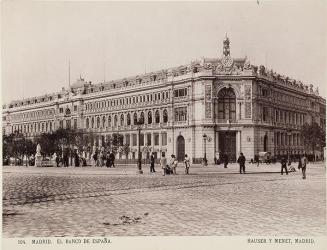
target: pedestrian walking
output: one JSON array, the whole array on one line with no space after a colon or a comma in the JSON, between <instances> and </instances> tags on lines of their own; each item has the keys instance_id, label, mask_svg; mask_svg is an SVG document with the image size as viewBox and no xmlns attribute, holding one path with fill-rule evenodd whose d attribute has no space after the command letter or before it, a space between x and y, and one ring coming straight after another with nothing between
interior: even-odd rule
<instances>
[{"instance_id":1,"label":"pedestrian walking","mask_svg":"<svg viewBox=\"0 0 327 250\"><path fill-rule=\"evenodd\" d=\"M239 163L240 169L240 174L242 174L242 171L244 175L245 173L245 162L246 160L242 152L241 152L239 157L237 161Z\"/></svg>"},{"instance_id":2,"label":"pedestrian walking","mask_svg":"<svg viewBox=\"0 0 327 250\"><path fill-rule=\"evenodd\" d=\"M113 152L111 152L110 155L111 166L114 167L115 167L114 160L115 162L115 156Z\"/></svg>"},{"instance_id":3,"label":"pedestrian walking","mask_svg":"<svg viewBox=\"0 0 327 250\"><path fill-rule=\"evenodd\" d=\"M172 154L171 156L170 165L171 168L173 173L174 174L176 175L177 174L176 171L177 166L178 162L175 156L175 155Z\"/></svg>"},{"instance_id":4,"label":"pedestrian walking","mask_svg":"<svg viewBox=\"0 0 327 250\"><path fill-rule=\"evenodd\" d=\"M79 167L80 165L80 161L78 151L76 151L75 154L74 163L75 161L75 167Z\"/></svg>"},{"instance_id":5,"label":"pedestrian walking","mask_svg":"<svg viewBox=\"0 0 327 250\"><path fill-rule=\"evenodd\" d=\"M151 172L156 172L154 167L155 165L155 160L154 153L152 153L150 159L150 172L153 173Z\"/></svg>"},{"instance_id":6,"label":"pedestrian walking","mask_svg":"<svg viewBox=\"0 0 327 250\"><path fill-rule=\"evenodd\" d=\"M106 155L106 167L109 168L110 167L111 169L111 167L110 152L108 151Z\"/></svg>"},{"instance_id":7,"label":"pedestrian walking","mask_svg":"<svg viewBox=\"0 0 327 250\"><path fill-rule=\"evenodd\" d=\"M227 168L228 162L229 164L229 159L227 154L225 152L223 155L224 168Z\"/></svg>"},{"instance_id":8,"label":"pedestrian walking","mask_svg":"<svg viewBox=\"0 0 327 250\"><path fill-rule=\"evenodd\" d=\"M165 154L166 153L162 152L162 155L160 159L160 163L161 167L163 170L163 176L165 176L166 172L167 164L167 160L165 156Z\"/></svg>"},{"instance_id":9,"label":"pedestrian walking","mask_svg":"<svg viewBox=\"0 0 327 250\"><path fill-rule=\"evenodd\" d=\"M184 161L185 165L185 174L189 174L190 163L190 159L186 153L185 155Z\"/></svg>"},{"instance_id":10,"label":"pedestrian walking","mask_svg":"<svg viewBox=\"0 0 327 250\"><path fill-rule=\"evenodd\" d=\"M67 152L65 155L64 153L63 159L64 167L68 167L69 163L69 160Z\"/></svg>"},{"instance_id":11,"label":"pedestrian walking","mask_svg":"<svg viewBox=\"0 0 327 250\"><path fill-rule=\"evenodd\" d=\"M303 169L302 170L302 178L305 179L306 179L306 169L308 162L307 157L306 159L306 155L303 155L300 160L299 164L299 168Z\"/></svg>"},{"instance_id":12,"label":"pedestrian walking","mask_svg":"<svg viewBox=\"0 0 327 250\"><path fill-rule=\"evenodd\" d=\"M56 162L56 166L59 167L60 160L58 155L56 154L55 160Z\"/></svg>"},{"instance_id":13,"label":"pedestrian walking","mask_svg":"<svg viewBox=\"0 0 327 250\"><path fill-rule=\"evenodd\" d=\"M284 156L283 158L282 156L281 163L281 175L283 175L283 172L284 168L287 176L288 174L287 165L287 161Z\"/></svg>"},{"instance_id":14,"label":"pedestrian walking","mask_svg":"<svg viewBox=\"0 0 327 250\"><path fill-rule=\"evenodd\" d=\"M98 155L96 151L93 153L93 166L96 167L97 165L97 161Z\"/></svg>"},{"instance_id":15,"label":"pedestrian walking","mask_svg":"<svg viewBox=\"0 0 327 250\"><path fill-rule=\"evenodd\" d=\"M257 167L259 167L259 157L260 156L256 155L254 157L254 162L257 163Z\"/></svg>"}]
</instances>

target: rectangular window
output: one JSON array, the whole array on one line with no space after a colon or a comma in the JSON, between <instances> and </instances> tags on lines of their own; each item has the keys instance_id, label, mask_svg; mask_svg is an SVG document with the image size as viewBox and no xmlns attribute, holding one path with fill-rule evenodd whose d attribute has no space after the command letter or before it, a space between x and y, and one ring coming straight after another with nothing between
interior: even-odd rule
<instances>
[{"instance_id":1,"label":"rectangular window","mask_svg":"<svg viewBox=\"0 0 327 250\"><path fill-rule=\"evenodd\" d=\"M151 143L151 134L147 134L147 145L149 145L150 147Z\"/></svg>"},{"instance_id":2,"label":"rectangular window","mask_svg":"<svg viewBox=\"0 0 327 250\"><path fill-rule=\"evenodd\" d=\"M163 133L162 134L162 146L166 146L167 144L167 133L165 132Z\"/></svg>"},{"instance_id":3,"label":"rectangular window","mask_svg":"<svg viewBox=\"0 0 327 250\"><path fill-rule=\"evenodd\" d=\"M126 145L130 145L130 136L128 133L126 136Z\"/></svg>"},{"instance_id":4,"label":"rectangular window","mask_svg":"<svg viewBox=\"0 0 327 250\"><path fill-rule=\"evenodd\" d=\"M68 120L66 122L66 128L69 129L71 128L71 122L72 121Z\"/></svg>"},{"instance_id":5,"label":"rectangular window","mask_svg":"<svg viewBox=\"0 0 327 250\"><path fill-rule=\"evenodd\" d=\"M262 116L262 118L264 122L268 121L268 111L267 107L263 107Z\"/></svg>"},{"instance_id":6,"label":"rectangular window","mask_svg":"<svg viewBox=\"0 0 327 250\"><path fill-rule=\"evenodd\" d=\"M178 108L175 108L175 121L186 121L187 119L187 107L182 107Z\"/></svg>"},{"instance_id":7,"label":"rectangular window","mask_svg":"<svg viewBox=\"0 0 327 250\"><path fill-rule=\"evenodd\" d=\"M62 128L63 128L63 121L61 119L59 122L59 127Z\"/></svg>"},{"instance_id":8,"label":"rectangular window","mask_svg":"<svg viewBox=\"0 0 327 250\"><path fill-rule=\"evenodd\" d=\"M133 145L133 146L137 146L137 134L133 134L132 136L133 142L132 141Z\"/></svg>"},{"instance_id":9,"label":"rectangular window","mask_svg":"<svg viewBox=\"0 0 327 250\"><path fill-rule=\"evenodd\" d=\"M59 111L61 113L63 113L63 108L60 108Z\"/></svg>"},{"instance_id":10,"label":"rectangular window","mask_svg":"<svg viewBox=\"0 0 327 250\"><path fill-rule=\"evenodd\" d=\"M74 109L74 111L77 111L77 106L75 104Z\"/></svg>"},{"instance_id":11,"label":"rectangular window","mask_svg":"<svg viewBox=\"0 0 327 250\"><path fill-rule=\"evenodd\" d=\"M176 97L182 97L187 96L187 88L181 88L183 89L178 89L174 90L174 97L178 98Z\"/></svg>"},{"instance_id":12,"label":"rectangular window","mask_svg":"<svg viewBox=\"0 0 327 250\"><path fill-rule=\"evenodd\" d=\"M154 145L157 145L155 146L159 145L159 133L154 133Z\"/></svg>"},{"instance_id":13,"label":"rectangular window","mask_svg":"<svg viewBox=\"0 0 327 250\"><path fill-rule=\"evenodd\" d=\"M140 134L140 139L139 137L140 142L139 140L140 146L144 146L144 134Z\"/></svg>"},{"instance_id":14,"label":"rectangular window","mask_svg":"<svg viewBox=\"0 0 327 250\"><path fill-rule=\"evenodd\" d=\"M74 119L74 129L77 129L77 119Z\"/></svg>"}]
</instances>

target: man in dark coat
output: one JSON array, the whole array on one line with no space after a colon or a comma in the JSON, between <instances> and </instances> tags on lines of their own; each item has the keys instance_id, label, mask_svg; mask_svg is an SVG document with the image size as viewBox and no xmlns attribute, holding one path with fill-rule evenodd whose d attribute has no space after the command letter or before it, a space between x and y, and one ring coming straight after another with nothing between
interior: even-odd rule
<instances>
[{"instance_id":1,"label":"man in dark coat","mask_svg":"<svg viewBox=\"0 0 327 250\"><path fill-rule=\"evenodd\" d=\"M150 159L150 172L156 172L154 168L155 162L154 153L152 153Z\"/></svg>"},{"instance_id":2,"label":"man in dark coat","mask_svg":"<svg viewBox=\"0 0 327 250\"><path fill-rule=\"evenodd\" d=\"M106 155L106 167L109 168L110 167L111 169L111 161L110 156L110 152L107 152Z\"/></svg>"},{"instance_id":3,"label":"man in dark coat","mask_svg":"<svg viewBox=\"0 0 327 250\"><path fill-rule=\"evenodd\" d=\"M113 168L114 166L115 168L114 160L115 162L115 156L113 152L111 152L109 158L110 156L110 160Z\"/></svg>"},{"instance_id":4,"label":"man in dark coat","mask_svg":"<svg viewBox=\"0 0 327 250\"><path fill-rule=\"evenodd\" d=\"M244 153L240 153L240 155L237 161L239 163L240 167L240 174L242 174L242 171L244 175L245 173L245 162L246 160L243 154Z\"/></svg>"},{"instance_id":5,"label":"man in dark coat","mask_svg":"<svg viewBox=\"0 0 327 250\"><path fill-rule=\"evenodd\" d=\"M287 165L287 161L284 156L283 158L282 156L281 163L281 175L283 175L283 172L284 168L287 176L288 174Z\"/></svg>"},{"instance_id":6,"label":"man in dark coat","mask_svg":"<svg viewBox=\"0 0 327 250\"><path fill-rule=\"evenodd\" d=\"M80 161L78 153L78 151L75 151L74 156L75 163L75 167L79 167L80 165Z\"/></svg>"}]
</instances>

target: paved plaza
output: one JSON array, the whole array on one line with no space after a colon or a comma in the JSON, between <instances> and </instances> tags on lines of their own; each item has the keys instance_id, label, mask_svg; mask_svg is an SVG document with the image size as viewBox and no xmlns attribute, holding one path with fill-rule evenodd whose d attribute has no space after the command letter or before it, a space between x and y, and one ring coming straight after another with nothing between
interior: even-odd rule
<instances>
[{"instance_id":1,"label":"paved plaza","mask_svg":"<svg viewBox=\"0 0 327 250\"><path fill-rule=\"evenodd\" d=\"M258 235L321 236L326 234L326 182L325 167L323 163L309 164L306 180L302 180L300 170L286 175L280 175L280 164L262 165L247 165L247 174L239 175L237 164L232 164L226 169L221 166L192 166L190 175L184 175L182 164L178 167L178 176L162 176L162 170L157 166L156 173L149 173L149 167L143 166L144 175L136 175L136 166L119 166L113 169L95 167L44 168L7 166L3 168L3 237L54 236L192 236L231 236Z\"/></svg>"}]
</instances>

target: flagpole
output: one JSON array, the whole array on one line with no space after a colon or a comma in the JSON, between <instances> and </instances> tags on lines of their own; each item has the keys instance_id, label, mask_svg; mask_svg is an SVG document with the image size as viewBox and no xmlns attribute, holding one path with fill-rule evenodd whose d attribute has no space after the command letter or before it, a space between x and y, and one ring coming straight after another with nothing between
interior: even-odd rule
<instances>
[{"instance_id":1,"label":"flagpole","mask_svg":"<svg viewBox=\"0 0 327 250\"><path fill-rule=\"evenodd\" d=\"M68 69L69 73L68 71L69 77L69 89L70 87L70 59L69 62L69 71Z\"/></svg>"}]
</instances>

